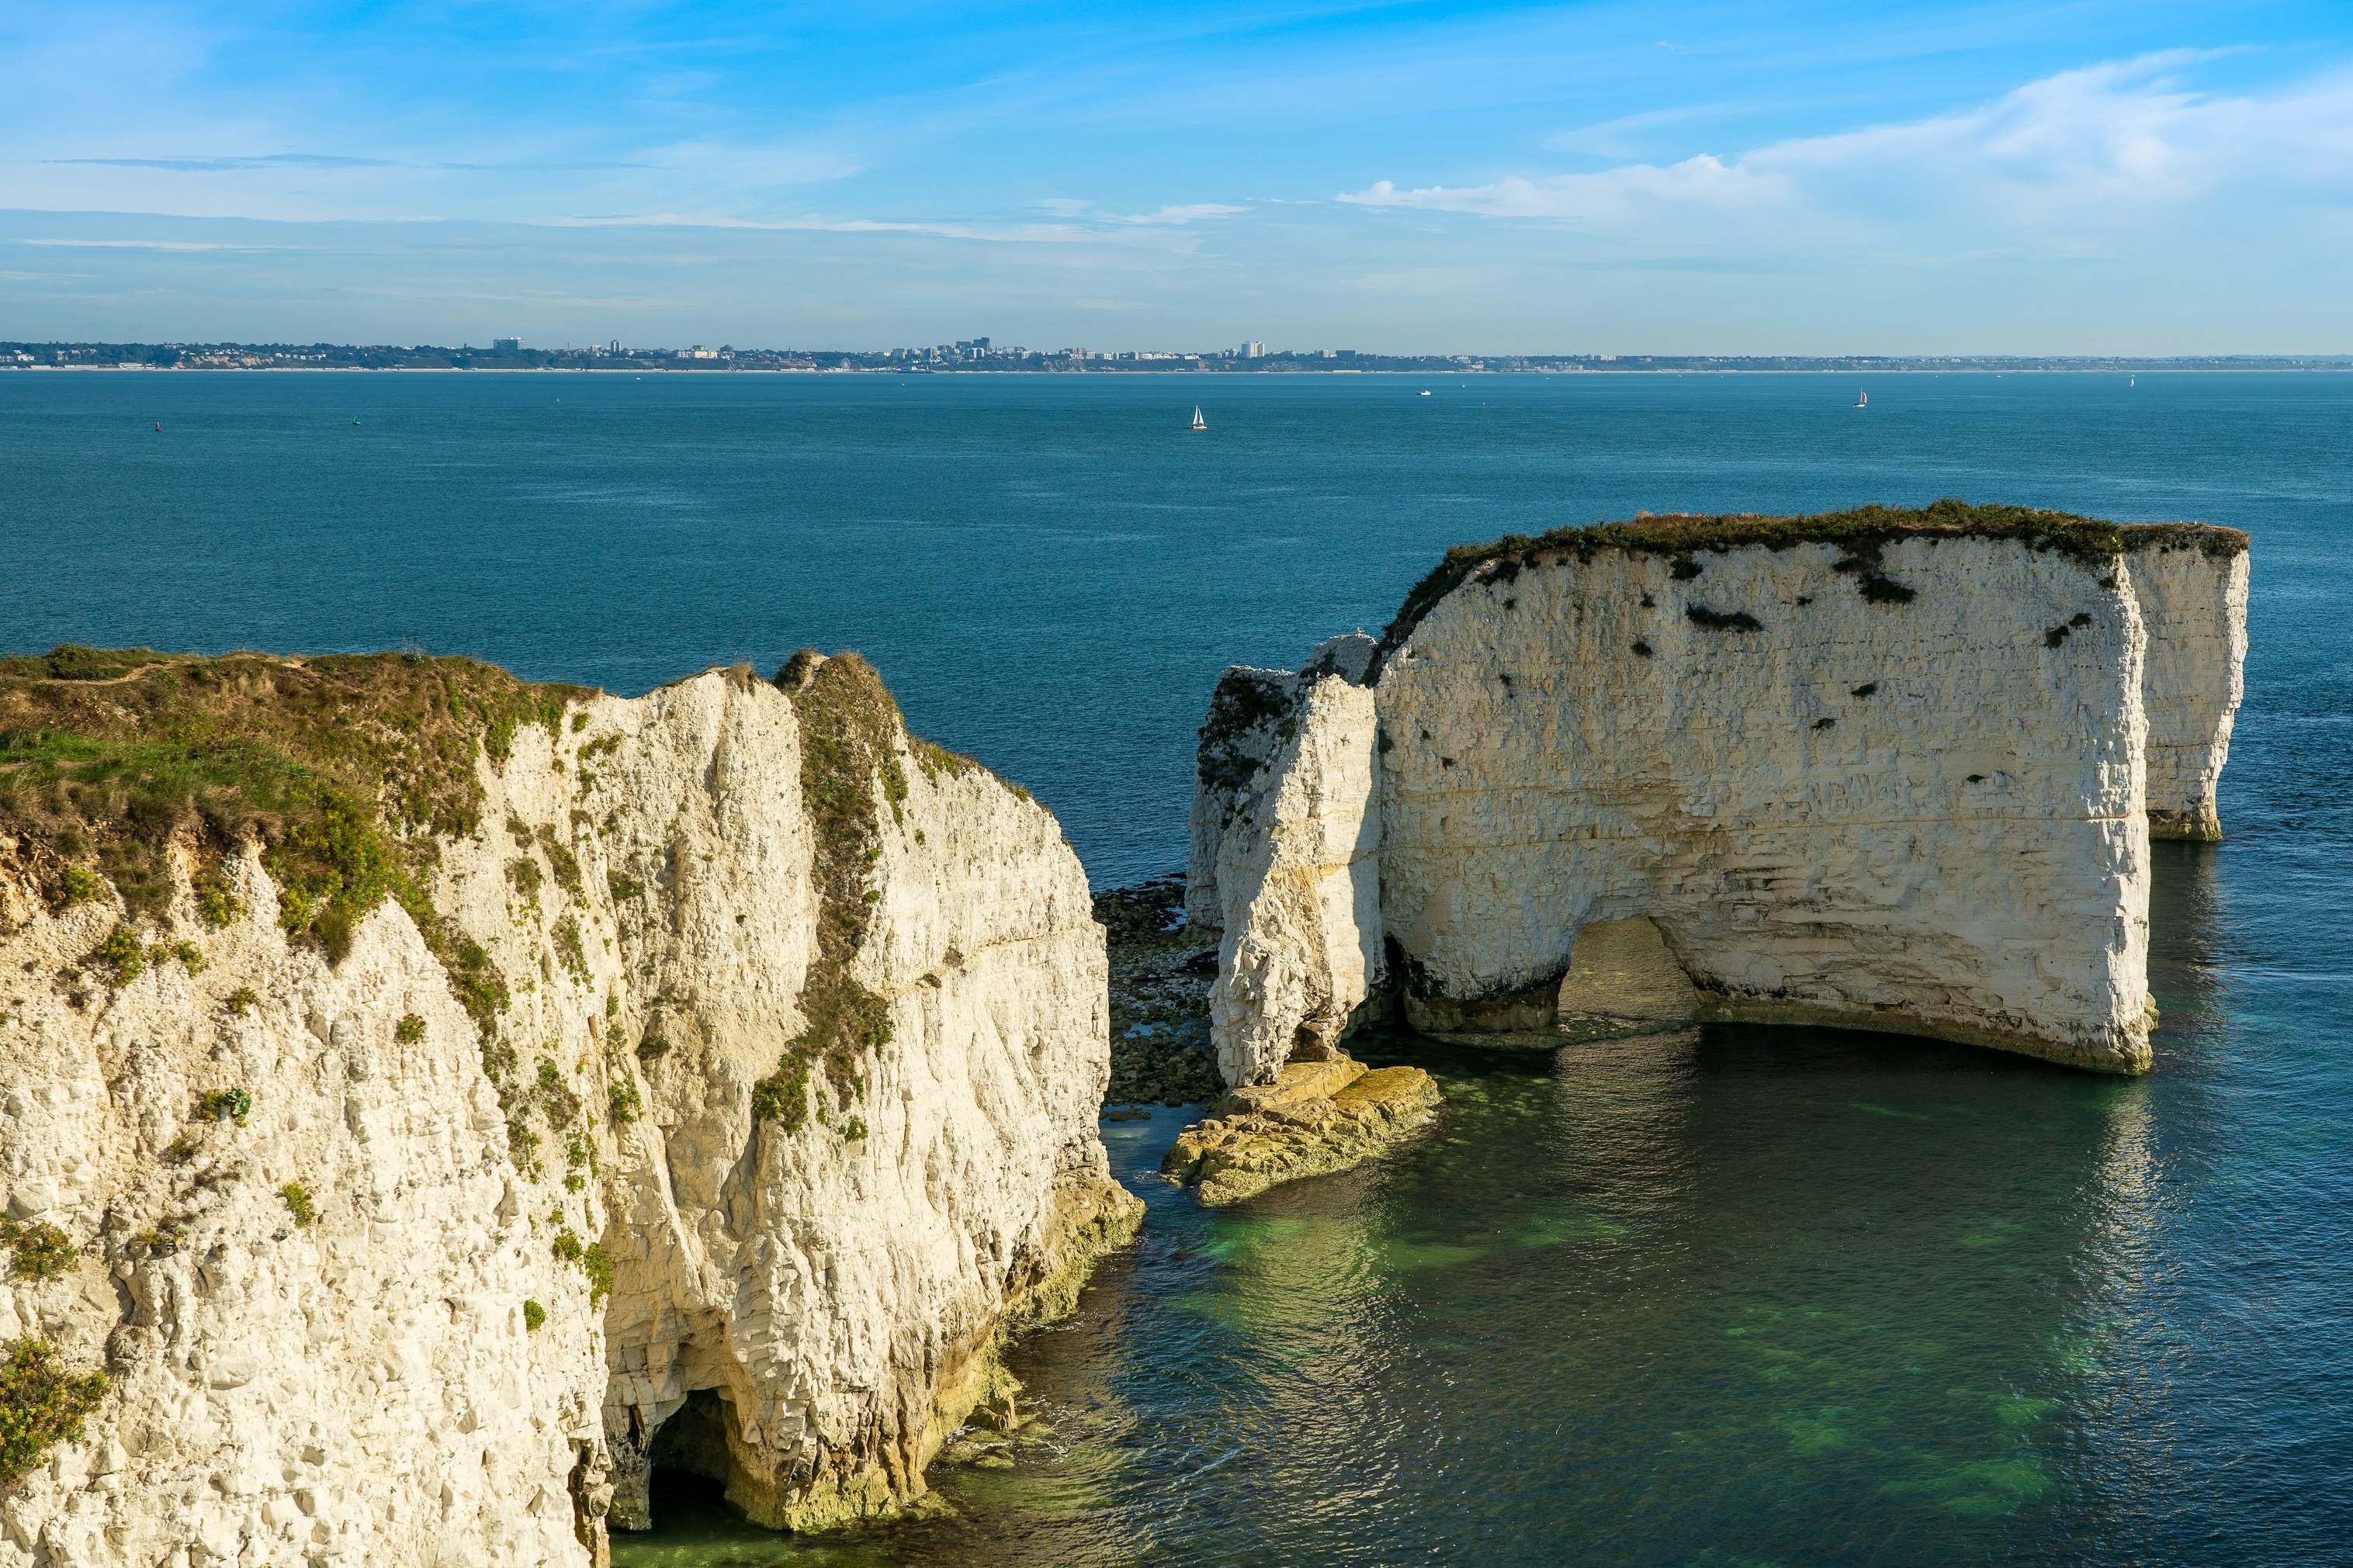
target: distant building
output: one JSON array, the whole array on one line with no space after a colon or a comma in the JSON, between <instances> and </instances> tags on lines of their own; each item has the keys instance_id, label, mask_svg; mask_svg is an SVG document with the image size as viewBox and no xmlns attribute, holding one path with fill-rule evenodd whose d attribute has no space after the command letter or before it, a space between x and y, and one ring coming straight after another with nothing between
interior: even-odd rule
<instances>
[{"instance_id":1,"label":"distant building","mask_svg":"<svg viewBox=\"0 0 2353 1568\"><path fill-rule=\"evenodd\" d=\"M1250 341L1241 344L1240 356L1246 358L1264 357L1266 351L1265 344L1259 341Z\"/></svg>"},{"instance_id":2,"label":"distant building","mask_svg":"<svg viewBox=\"0 0 2353 1568\"><path fill-rule=\"evenodd\" d=\"M523 341L519 337L500 337L493 339L491 347L493 352L520 352L524 348Z\"/></svg>"}]
</instances>

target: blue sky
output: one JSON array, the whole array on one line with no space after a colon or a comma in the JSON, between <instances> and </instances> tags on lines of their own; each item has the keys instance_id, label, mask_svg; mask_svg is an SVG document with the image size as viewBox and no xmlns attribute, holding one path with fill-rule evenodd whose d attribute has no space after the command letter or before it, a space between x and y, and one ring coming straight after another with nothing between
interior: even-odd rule
<instances>
[{"instance_id":1,"label":"blue sky","mask_svg":"<svg viewBox=\"0 0 2353 1568\"><path fill-rule=\"evenodd\" d=\"M0 3L0 337L575 342L873 347L985 334L1037 346L1191 347L1240 341L1428 352L2353 352L2353 5L2277 4L1512 4L786 5Z\"/></svg>"}]
</instances>

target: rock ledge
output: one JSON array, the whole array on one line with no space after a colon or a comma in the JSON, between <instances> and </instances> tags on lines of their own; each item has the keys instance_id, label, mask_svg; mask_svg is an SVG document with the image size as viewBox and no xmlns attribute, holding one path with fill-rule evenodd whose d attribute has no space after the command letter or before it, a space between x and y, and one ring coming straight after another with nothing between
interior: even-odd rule
<instances>
[{"instance_id":1,"label":"rock ledge","mask_svg":"<svg viewBox=\"0 0 2353 1568\"><path fill-rule=\"evenodd\" d=\"M1273 1084L1238 1087L1217 1102L1210 1118L1183 1132L1161 1166L1163 1174L1174 1184L1192 1186L1202 1202L1214 1206L1238 1202L1283 1182L1351 1169L1428 1121L1442 1097L1429 1072L1405 1066L1374 1069L1344 1056L1330 1060L1288 1064Z\"/></svg>"}]
</instances>

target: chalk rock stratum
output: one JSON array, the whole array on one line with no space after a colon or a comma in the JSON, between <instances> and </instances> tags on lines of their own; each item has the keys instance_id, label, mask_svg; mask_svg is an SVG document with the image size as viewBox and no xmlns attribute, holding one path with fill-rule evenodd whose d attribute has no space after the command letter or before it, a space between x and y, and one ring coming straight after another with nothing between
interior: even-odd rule
<instances>
[{"instance_id":1,"label":"chalk rock stratum","mask_svg":"<svg viewBox=\"0 0 2353 1568\"><path fill-rule=\"evenodd\" d=\"M1192 918L1225 928L1211 1016L1220 1067L1229 1084L1272 1084L1287 1063L1321 1058L1345 1019L1388 995L1430 1033L1555 1035L1578 930L1647 921L1695 994L1697 1017L1826 1025L1934 1036L2122 1072L2146 1068L2152 1014L2146 982L2150 836L2219 837L2214 795L2241 689L2247 565L2243 533L2189 524L2128 528L2059 514L1942 502L1923 511L1868 510L1815 518L1656 518L1457 550L1414 591L1358 687L1335 676L1229 670L1205 724L1191 860L1216 877Z\"/></svg>"},{"instance_id":2,"label":"chalk rock stratum","mask_svg":"<svg viewBox=\"0 0 2353 1568\"><path fill-rule=\"evenodd\" d=\"M1094 1125L1108 1067L1103 944L1082 868L1049 813L981 767L908 737L882 685L857 658L798 657L776 683L715 670L634 700L524 684L466 660L189 658L66 650L0 668L0 1330L11 1418L42 1439L0 1479L0 1564L595 1563L611 1526L644 1527L652 1463L712 1474L755 1520L800 1528L888 1510L922 1494L923 1466L978 1401L1005 1392L997 1349L1009 1329L1068 1310L1092 1259L1133 1232L1141 1206L1110 1179Z\"/></svg>"}]
</instances>

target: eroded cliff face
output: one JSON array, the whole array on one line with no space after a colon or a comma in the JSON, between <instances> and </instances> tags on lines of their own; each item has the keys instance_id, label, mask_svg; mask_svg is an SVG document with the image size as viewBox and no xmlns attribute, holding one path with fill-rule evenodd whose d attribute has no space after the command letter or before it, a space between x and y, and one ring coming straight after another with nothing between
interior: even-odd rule
<instances>
[{"instance_id":1,"label":"eroded cliff face","mask_svg":"<svg viewBox=\"0 0 2353 1568\"><path fill-rule=\"evenodd\" d=\"M2132 530L2052 514L1942 503L1919 514L1873 510L1823 519L1663 519L1458 552L1409 598L1373 673L1371 748L1306 745L1303 704L1219 808L1218 889L1227 924L1218 1043L1229 1083L1266 1083L1338 974L1380 974L1383 946L1407 1020L1428 1031L1556 1035L1561 987L1581 927L1657 932L1708 1017L1824 1024L1949 1037L2116 1071L2147 1065L2147 840L2152 825L2206 824L2239 690L2245 588L2244 535L2189 525ZM1343 923L1303 918L1318 900L1266 895L1282 854L1377 897ZM1335 856L1319 801L1370 801L1350 825L1370 855ZM1360 730L1363 715L1332 708L1326 734Z\"/></svg>"},{"instance_id":2,"label":"eroded cliff face","mask_svg":"<svg viewBox=\"0 0 2353 1568\"><path fill-rule=\"evenodd\" d=\"M2183 525L2151 525L2124 529L2131 583L2150 638L2143 689L2149 733L2147 743L2147 809L2152 837L2212 842L2222 837L2216 795L2243 687L2249 564L2246 534L2234 530Z\"/></svg>"},{"instance_id":3,"label":"eroded cliff face","mask_svg":"<svg viewBox=\"0 0 2353 1568\"><path fill-rule=\"evenodd\" d=\"M800 802L801 748L781 735L729 735L730 725L793 728L786 700L761 687L734 700L720 690L658 692L633 719L665 740L625 748L586 798L630 803L600 847L615 875L646 885L645 907L621 912L622 1016L647 1103L614 1156L616 1297L607 1321L614 1377L606 1413L618 1466L616 1522L642 1524L645 1461L663 1423L708 1388L721 1405L730 1498L757 1521L798 1529L880 1511L922 1490L921 1470L996 1376L993 1346L1002 1327L1065 1310L1088 1264L1133 1228L1141 1207L1110 1180L1095 1122L1108 1071L1104 952L1084 873L1050 816L979 768L893 735L905 795L875 819L869 928L849 970L884 1011L888 1044L860 1062L848 1088L811 1074L809 1120L788 1136L753 1122L754 1088L777 1069L779 1046L808 1030L799 978L816 956L811 832ZM730 881L744 878L780 887L773 900ZM705 767L744 770L713 791Z\"/></svg>"},{"instance_id":4,"label":"eroded cliff face","mask_svg":"<svg viewBox=\"0 0 2353 1568\"><path fill-rule=\"evenodd\" d=\"M1405 955L1407 1008L1422 1027L1546 1026L1577 929L1587 921L1650 917L1718 1016L1870 1025L1995 1044L2091 1065L2130 1068L2147 1061L2147 834L2140 810L2144 625L2111 565L2000 540L1891 542L1877 570L1911 599L1865 597L1830 544L1736 549L1688 560L1609 550L1472 576L1424 617L1382 673L1385 922Z\"/></svg>"},{"instance_id":5,"label":"eroded cliff face","mask_svg":"<svg viewBox=\"0 0 2353 1568\"><path fill-rule=\"evenodd\" d=\"M475 826L435 839L415 917L393 900L359 917L337 962L281 927L279 887L249 850L212 869L178 847L169 903L134 917L107 884L67 879L49 846L12 838L0 920L0 1174L20 1226L53 1226L79 1256L46 1278L15 1266L0 1296L0 1331L46 1339L68 1368L104 1368L111 1385L82 1426L0 1497L0 1563L324 1562L590 1563L607 1524L643 1524L648 1454L681 1411L701 1425L675 1462L716 1471L755 1518L801 1527L886 1510L922 1493L922 1466L978 1399L1003 1386L994 1351L1007 1330L1069 1308L1091 1259L1131 1233L1141 1206L1108 1179L1094 1118L1108 1068L1103 949L1082 872L1050 815L982 769L907 738L871 671L840 660L802 669L799 699L743 671L709 673L635 700L576 695L475 760ZM804 709L813 690L865 703L864 752Z\"/></svg>"},{"instance_id":6,"label":"eroded cliff face","mask_svg":"<svg viewBox=\"0 0 2353 1568\"><path fill-rule=\"evenodd\" d=\"M1279 752L1285 752L1297 735L1297 710L1304 693L1326 677L1362 685L1377 648L1376 639L1360 632L1331 637L1316 645L1296 672L1232 666L1224 672L1211 695L1208 711L1199 733L1195 793L1190 813L1185 910L1187 923L1210 931L1225 925L1228 901L1219 883L1221 847L1226 834L1259 809L1259 802L1271 798L1273 778L1266 772Z\"/></svg>"},{"instance_id":7,"label":"eroded cliff face","mask_svg":"<svg viewBox=\"0 0 2353 1568\"><path fill-rule=\"evenodd\" d=\"M0 1300L0 1338L47 1340L69 1366L105 1368L113 1387L69 1443L0 1497L0 1563L589 1562L602 1435L602 1342L589 1279L552 1253L553 1215L593 1239L603 1226L596 1196L532 1180L511 1163L498 1091L482 1071L472 1025L408 917L387 906L364 921L341 964L288 945L270 879L247 857L226 868L246 917L214 931L182 893L173 927L203 933L201 971L167 957L120 986L83 963L118 923L111 900L91 900L55 918L13 886L0 960L8 1012L0 1026L0 1156L11 1216L59 1228L82 1256L49 1279L15 1266ZM246 1118L198 1111L207 1094L248 1094ZM312 1210L303 1224L288 1189ZM526 1300L545 1317L527 1329Z\"/></svg>"},{"instance_id":8,"label":"eroded cliff face","mask_svg":"<svg viewBox=\"0 0 2353 1568\"><path fill-rule=\"evenodd\" d=\"M1221 1074L1229 1084L1270 1084L1291 1058L1326 1059L1369 994L1382 965L1374 695L1339 675L1303 676L1289 722L1292 730L1234 802L1218 846L1216 888L1221 902L1219 973L1209 997L1213 1041Z\"/></svg>"}]
</instances>

